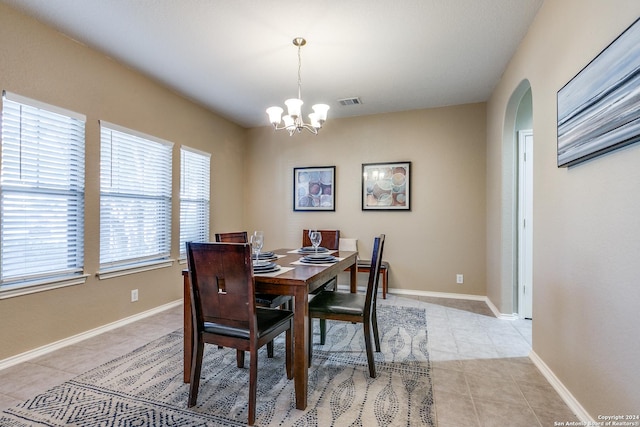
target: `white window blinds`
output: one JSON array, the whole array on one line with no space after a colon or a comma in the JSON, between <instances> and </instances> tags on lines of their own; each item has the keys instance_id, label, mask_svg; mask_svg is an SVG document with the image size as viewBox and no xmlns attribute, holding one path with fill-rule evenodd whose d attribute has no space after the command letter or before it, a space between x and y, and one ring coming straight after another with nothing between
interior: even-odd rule
<instances>
[{"instance_id":1,"label":"white window blinds","mask_svg":"<svg viewBox=\"0 0 640 427\"><path fill-rule=\"evenodd\" d=\"M168 259L170 252L171 228L171 207L172 143L115 125L101 121L100 202L100 269L121 267L156 260Z\"/></svg>"},{"instance_id":2,"label":"white window blinds","mask_svg":"<svg viewBox=\"0 0 640 427\"><path fill-rule=\"evenodd\" d=\"M84 182L85 116L7 92L3 92L2 119L2 153L0 191L1 276L0 289L7 289L75 276L82 274L84 259Z\"/></svg>"},{"instance_id":3,"label":"white window blinds","mask_svg":"<svg viewBox=\"0 0 640 427\"><path fill-rule=\"evenodd\" d=\"M180 258L186 257L185 242L204 242L209 241L210 184L210 154L191 149L183 146L181 150L181 172L180 195Z\"/></svg>"}]
</instances>

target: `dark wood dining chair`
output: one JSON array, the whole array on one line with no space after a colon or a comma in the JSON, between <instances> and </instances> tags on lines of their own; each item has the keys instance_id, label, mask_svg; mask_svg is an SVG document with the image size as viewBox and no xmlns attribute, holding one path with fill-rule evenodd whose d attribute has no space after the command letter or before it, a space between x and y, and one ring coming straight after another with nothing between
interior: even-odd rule
<instances>
[{"instance_id":1,"label":"dark wood dining chair","mask_svg":"<svg viewBox=\"0 0 640 427\"><path fill-rule=\"evenodd\" d=\"M277 307L291 309L291 296L285 295L273 295L258 293L255 296L257 305L262 307L273 308L279 308ZM248 243L247 231L242 231L240 232L234 232L216 233L215 236L216 242L237 243ZM271 341L267 346L267 354L271 359L274 355L273 344Z\"/></svg>"},{"instance_id":2,"label":"dark wood dining chair","mask_svg":"<svg viewBox=\"0 0 640 427\"><path fill-rule=\"evenodd\" d=\"M376 374L373 351L372 336L375 344L375 351L380 353L380 345L377 322L376 307L379 275L385 238L385 234L382 234L374 239L371 265L366 294L334 291L324 291L316 295L309 303L309 335L310 339L309 352L309 358L311 362L312 352L312 342L313 318L320 318L321 345L325 343L326 335L326 326L322 320L337 320L363 324L366 351L370 377L375 378Z\"/></svg>"},{"instance_id":3,"label":"dark wood dining chair","mask_svg":"<svg viewBox=\"0 0 640 427\"><path fill-rule=\"evenodd\" d=\"M340 230L316 230L320 232L322 237L320 246L332 250L339 250ZM337 276L332 278L311 294L315 294L325 290L333 290L337 289ZM302 238L302 247L307 247L312 246L309 235L309 230L304 228Z\"/></svg>"},{"instance_id":4,"label":"dark wood dining chair","mask_svg":"<svg viewBox=\"0 0 640 427\"><path fill-rule=\"evenodd\" d=\"M187 247L187 258L191 287L191 301L193 328L193 340L190 385L188 401L188 407L196 406L201 372L204 344L208 343L236 349L238 367L244 367L244 355L247 350L250 354L248 424L255 424L258 360L257 353L260 348L284 332L286 333L286 371L288 380L293 378L292 356L293 352L292 339L293 311L256 307L254 295L255 287L250 244L228 243L198 243L188 242Z\"/></svg>"},{"instance_id":5,"label":"dark wood dining chair","mask_svg":"<svg viewBox=\"0 0 640 427\"><path fill-rule=\"evenodd\" d=\"M320 245L321 246L331 250L339 250L340 230L316 230L321 233L322 239ZM303 230L302 241L302 247L312 246L309 235L309 230Z\"/></svg>"}]
</instances>

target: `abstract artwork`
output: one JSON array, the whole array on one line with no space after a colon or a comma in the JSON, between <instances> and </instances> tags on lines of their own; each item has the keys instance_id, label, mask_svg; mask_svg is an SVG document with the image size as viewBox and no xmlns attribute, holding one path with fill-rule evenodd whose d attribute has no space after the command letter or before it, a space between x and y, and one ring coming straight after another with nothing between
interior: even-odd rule
<instances>
[{"instance_id":1,"label":"abstract artwork","mask_svg":"<svg viewBox=\"0 0 640 427\"><path fill-rule=\"evenodd\" d=\"M563 87L557 93L557 157L558 167L570 166L640 140L640 24L638 19Z\"/></svg>"},{"instance_id":2,"label":"abstract artwork","mask_svg":"<svg viewBox=\"0 0 640 427\"><path fill-rule=\"evenodd\" d=\"M371 163L362 165L362 210L410 210L410 170L411 162L395 162L393 163Z\"/></svg>"},{"instance_id":3,"label":"abstract artwork","mask_svg":"<svg viewBox=\"0 0 640 427\"><path fill-rule=\"evenodd\" d=\"M324 167L314 167L294 168L293 186L294 194L293 199L294 211L335 211L335 166L326 166Z\"/></svg>"}]
</instances>

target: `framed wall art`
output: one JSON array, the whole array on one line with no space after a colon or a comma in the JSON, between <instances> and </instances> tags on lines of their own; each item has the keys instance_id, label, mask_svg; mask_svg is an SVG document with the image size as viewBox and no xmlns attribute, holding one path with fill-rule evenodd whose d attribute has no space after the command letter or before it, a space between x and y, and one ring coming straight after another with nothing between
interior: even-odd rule
<instances>
[{"instance_id":1,"label":"framed wall art","mask_svg":"<svg viewBox=\"0 0 640 427\"><path fill-rule=\"evenodd\" d=\"M558 167L570 166L640 140L640 97L637 92L640 85L640 19L638 19L557 92L557 161Z\"/></svg>"},{"instance_id":2,"label":"framed wall art","mask_svg":"<svg viewBox=\"0 0 640 427\"><path fill-rule=\"evenodd\" d=\"M397 210L410 211L410 194L411 162L394 162L392 163L374 163L362 164L362 210Z\"/></svg>"},{"instance_id":3,"label":"framed wall art","mask_svg":"<svg viewBox=\"0 0 640 427\"><path fill-rule=\"evenodd\" d=\"M322 167L298 167L294 168L293 179L293 207L294 211L335 211L335 166L326 166Z\"/></svg>"}]
</instances>

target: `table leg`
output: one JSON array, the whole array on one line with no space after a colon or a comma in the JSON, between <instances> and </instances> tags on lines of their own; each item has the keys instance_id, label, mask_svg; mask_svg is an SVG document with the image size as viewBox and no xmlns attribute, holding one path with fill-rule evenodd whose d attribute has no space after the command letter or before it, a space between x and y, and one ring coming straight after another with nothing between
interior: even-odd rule
<instances>
[{"instance_id":1,"label":"table leg","mask_svg":"<svg viewBox=\"0 0 640 427\"><path fill-rule=\"evenodd\" d=\"M350 268L350 292L352 293L356 293L357 291L357 264L355 261L354 263Z\"/></svg>"},{"instance_id":2,"label":"table leg","mask_svg":"<svg viewBox=\"0 0 640 427\"><path fill-rule=\"evenodd\" d=\"M383 299L386 299L386 296L388 288L388 271L385 267L384 271L381 270L381 272L383 276Z\"/></svg>"},{"instance_id":3,"label":"table leg","mask_svg":"<svg viewBox=\"0 0 640 427\"><path fill-rule=\"evenodd\" d=\"M190 382L191 364L191 357L193 337L190 292L190 280L188 274L183 274L184 290L183 288L184 302L184 311L183 316L184 328L183 332L184 338L184 376L183 380L185 384Z\"/></svg>"},{"instance_id":4,"label":"table leg","mask_svg":"<svg viewBox=\"0 0 640 427\"><path fill-rule=\"evenodd\" d=\"M296 403L296 408L302 410L306 409L307 405L308 381L308 350L310 343L310 337L308 337L308 324L309 320L308 311L308 294L306 288L297 285L294 296L294 375Z\"/></svg>"}]
</instances>

